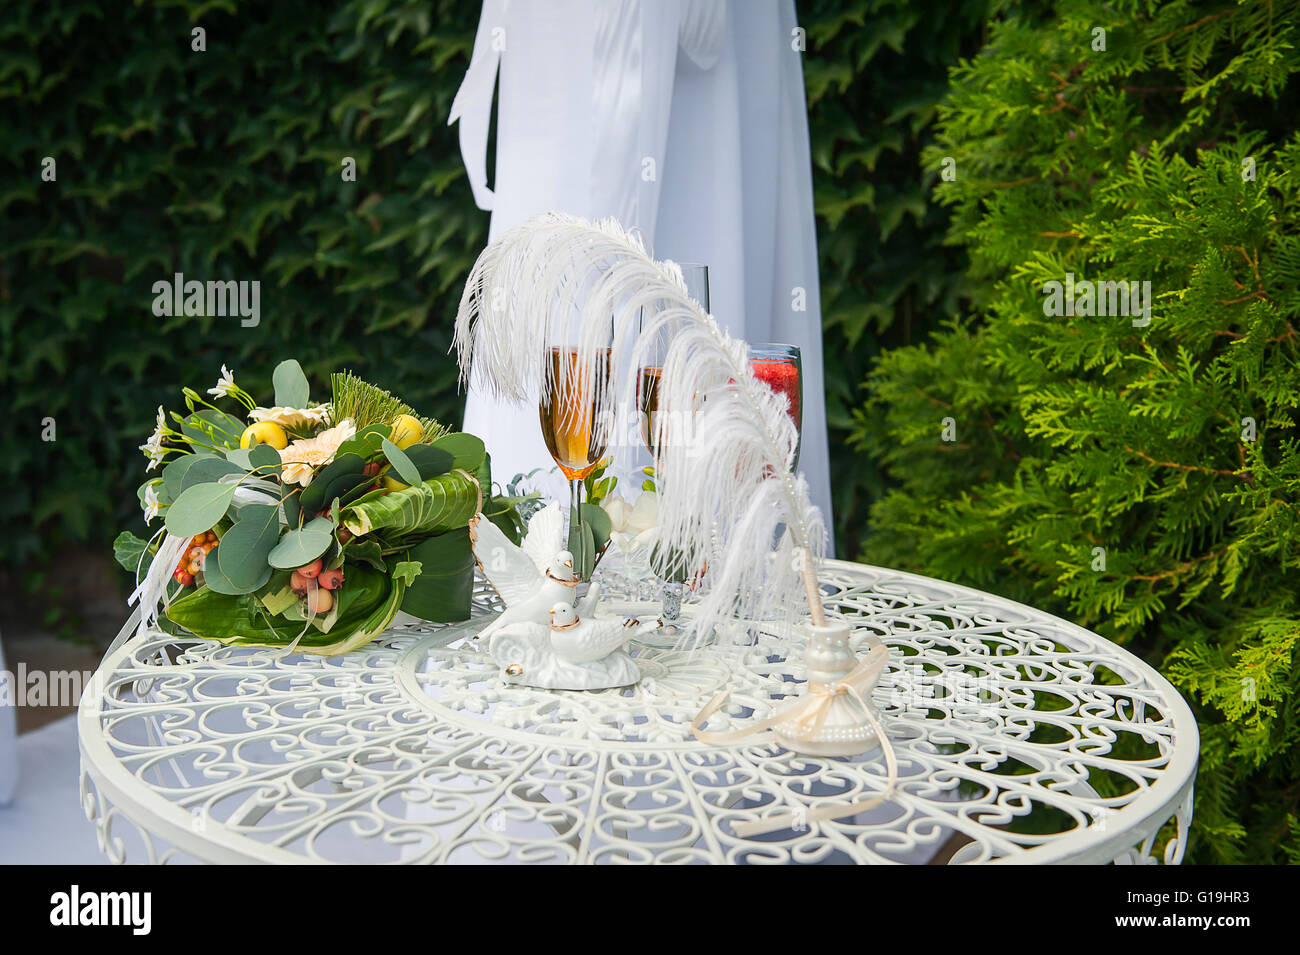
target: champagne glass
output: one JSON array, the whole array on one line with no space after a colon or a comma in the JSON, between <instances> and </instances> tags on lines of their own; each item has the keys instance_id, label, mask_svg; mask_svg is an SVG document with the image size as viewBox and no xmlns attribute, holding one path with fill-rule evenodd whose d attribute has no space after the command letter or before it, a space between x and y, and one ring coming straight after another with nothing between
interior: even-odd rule
<instances>
[{"instance_id":1,"label":"champagne glass","mask_svg":"<svg viewBox=\"0 0 1300 955\"><path fill-rule=\"evenodd\" d=\"M612 344L613 326L611 321L606 338L591 354L585 357L576 342L548 346L543 358L549 367L539 404L539 419L547 448L569 483L571 495L569 549L582 540L583 524L581 509L583 482L604 456L612 425ZM590 578L595 554L586 554L575 553L575 571L582 581Z\"/></svg>"},{"instance_id":2,"label":"champagne glass","mask_svg":"<svg viewBox=\"0 0 1300 955\"><path fill-rule=\"evenodd\" d=\"M786 396L789 402L789 413L796 428L797 444L791 470L797 470L801 447L802 407L802 374L801 353L798 346L779 343L763 343L750 346L751 367L755 376L778 394Z\"/></svg>"},{"instance_id":3,"label":"champagne glass","mask_svg":"<svg viewBox=\"0 0 1300 955\"><path fill-rule=\"evenodd\" d=\"M641 438L659 468L656 440L664 440L663 434L659 433L660 389L663 362L671 336L671 327L660 327L646 352L649 363L641 367L638 374L637 404ZM684 582L664 580L660 577L662 590L661 628L642 641L659 646L675 646L684 632L678 624L684 587ZM708 313L710 307L708 265L693 263L679 263L688 295ZM652 317L642 312L641 330L644 335Z\"/></svg>"}]
</instances>

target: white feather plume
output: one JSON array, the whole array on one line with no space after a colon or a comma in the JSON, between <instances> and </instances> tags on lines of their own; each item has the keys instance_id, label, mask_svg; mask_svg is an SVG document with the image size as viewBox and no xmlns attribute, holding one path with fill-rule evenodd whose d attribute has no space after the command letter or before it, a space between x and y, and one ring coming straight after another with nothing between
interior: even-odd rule
<instances>
[{"instance_id":1,"label":"white feather plume","mask_svg":"<svg viewBox=\"0 0 1300 955\"><path fill-rule=\"evenodd\" d=\"M545 350L558 341L575 345L580 366L591 367L612 336L611 369L637 368L651 363L655 334L666 333L668 347L661 364L656 464L659 546L684 555L687 567L707 570L708 585L695 615L697 640L726 618L763 619L817 599L810 566L804 574L791 548L801 548L814 560L824 552L825 529L802 477L791 473L798 437L785 399L753 376L746 343L732 338L687 293L679 266L649 257L639 239L611 219L592 223L557 212L531 218L485 248L468 277L458 311L455 339L463 382L473 379L501 398L522 402L543 393L553 372ZM632 375L619 388L590 376L580 381L580 394L565 396L566 407L634 407L637 383ZM597 423L606 436L614 434L611 414ZM782 546L772 553L782 527Z\"/></svg>"}]
</instances>

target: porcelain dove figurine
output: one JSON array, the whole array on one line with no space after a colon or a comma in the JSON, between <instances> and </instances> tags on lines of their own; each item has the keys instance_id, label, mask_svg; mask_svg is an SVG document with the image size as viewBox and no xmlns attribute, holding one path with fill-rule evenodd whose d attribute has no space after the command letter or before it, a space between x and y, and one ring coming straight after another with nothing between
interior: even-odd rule
<instances>
[{"instance_id":1,"label":"porcelain dove figurine","mask_svg":"<svg viewBox=\"0 0 1300 955\"><path fill-rule=\"evenodd\" d=\"M550 626L531 622L518 622L497 630L490 643L490 654L502 667L506 682L551 689L589 690L631 685L640 679L640 671L635 661L622 648L641 628L636 620L617 618L592 618L584 620L569 602L560 601L550 609Z\"/></svg>"},{"instance_id":2,"label":"porcelain dove figurine","mask_svg":"<svg viewBox=\"0 0 1300 955\"><path fill-rule=\"evenodd\" d=\"M484 644L501 628L520 621L543 623L549 620L550 608L558 602L572 602L579 581L573 570L573 556L563 548L563 515L559 505L553 502L533 516L520 546L514 545L496 525L480 515L470 532L474 553L484 575L506 604L506 608L500 616L481 631L475 638ZM588 594L578 605L584 612L592 613L599 597L599 586L593 583Z\"/></svg>"}]
</instances>

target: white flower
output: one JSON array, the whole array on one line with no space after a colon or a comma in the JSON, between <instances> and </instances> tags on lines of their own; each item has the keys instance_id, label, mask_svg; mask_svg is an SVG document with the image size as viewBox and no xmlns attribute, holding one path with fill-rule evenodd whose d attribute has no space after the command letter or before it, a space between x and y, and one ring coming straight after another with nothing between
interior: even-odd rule
<instances>
[{"instance_id":1,"label":"white flower","mask_svg":"<svg viewBox=\"0 0 1300 955\"><path fill-rule=\"evenodd\" d=\"M328 421L331 409L327 404L303 409L296 409L287 407L255 408L248 413L248 417L255 422L269 421L288 428L304 425L324 424Z\"/></svg>"},{"instance_id":2,"label":"white flower","mask_svg":"<svg viewBox=\"0 0 1300 955\"><path fill-rule=\"evenodd\" d=\"M354 422L349 418L311 438L295 440L279 452L282 464L280 477L283 484L300 484L305 487L311 483L316 468L328 464L333 460L339 445L355 435Z\"/></svg>"},{"instance_id":3,"label":"white flower","mask_svg":"<svg viewBox=\"0 0 1300 955\"><path fill-rule=\"evenodd\" d=\"M232 374L223 363L221 370L221 377L213 388L208 389L207 393L215 396L219 398L228 396L236 386Z\"/></svg>"},{"instance_id":4,"label":"white flower","mask_svg":"<svg viewBox=\"0 0 1300 955\"><path fill-rule=\"evenodd\" d=\"M630 505L619 495L613 494L604 499L600 506L605 510L611 521L611 540L624 554L631 555L638 550L652 546L656 538L657 498L655 493L647 490L642 492L635 505Z\"/></svg>"},{"instance_id":5,"label":"white flower","mask_svg":"<svg viewBox=\"0 0 1300 955\"><path fill-rule=\"evenodd\" d=\"M155 430L147 442L138 448L150 459L146 470L151 470L164 460L165 449L163 447L163 433L165 426L165 414L161 404L157 410L157 417Z\"/></svg>"},{"instance_id":6,"label":"white flower","mask_svg":"<svg viewBox=\"0 0 1300 955\"><path fill-rule=\"evenodd\" d=\"M151 483L145 487L143 508L146 524L149 524L158 515L160 503L156 493L154 484Z\"/></svg>"}]
</instances>

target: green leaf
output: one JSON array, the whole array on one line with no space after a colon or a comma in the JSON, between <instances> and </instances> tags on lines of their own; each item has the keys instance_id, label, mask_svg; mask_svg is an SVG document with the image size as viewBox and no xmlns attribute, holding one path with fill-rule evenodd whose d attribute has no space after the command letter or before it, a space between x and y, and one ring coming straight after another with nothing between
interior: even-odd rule
<instances>
[{"instance_id":1,"label":"green leaf","mask_svg":"<svg viewBox=\"0 0 1300 955\"><path fill-rule=\"evenodd\" d=\"M230 448L223 452L227 460L235 464L245 471L251 471L253 468L250 458L252 449L236 448Z\"/></svg>"},{"instance_id":2,"label":"green leaf","mask_svg":"<svg viewBox=\"0 0 1300 955\"><path fill-rule=\"evenodd\" d=\"M390 440L386 438L381 442L384 453L390 463L405 483L410 487L421 483L422 479L419 471L414 464L400 448Z\"/></svg>"},{"instance_id":3,"label":"green leaf","mask_svg":"<svg viewBox=\"0 0 1300 955\"><path fill-rule=\"evenodd\" d=\"M249 451L250 470L255 470L259 477L278 478L281 468L281 460L279 452L272 446L265 444L258 444Z\"/></svg>"},{"instance_id":4,"label":"green leaf","mask_svg":"<svg viewBox=\"0 0 1300 955\"><path fill-rule=\"evenodd\" d=\"M277 542L280 533L279 510L277 505L247 504L240 510L240 519L223 534L215 551L222 576L241 592L250 592L259 588L269 576L268 556ZM213 562L209 559L205 563L205 570Z\"/></svg>"},{"instance_id":5,"label":"green leaf","mask_svg":"<svg viewBox=\"0 0 1300 955\"><path fill-rule=\"evenodd\" d=\"M422 563L418 561L403 560L398 562L393 569L391 575L395 580L401 580L409 586L414 579L420 575L422 567Z\"/></svg>"},{"instance_id":6,"label":"green leaf","mask_svg":"<svg viewBox=\"0 0 1300 955\"><path fill-rule=\"evenodd\" d=\"M455 459L451 452L428 444L416 444L405 449L405 454L418 470L421 481L429 479L447 473L452 470Z\"/></svg>"},{"instance_id":7,"label":"green leaf","mask_svg":"<svg viewBox=\"0 0 1300 955\"><path fill-rule=\"evenodd\" d=\"M355 503L342 509L342 524L358 537L381 529L389 539L411 534L429 535L465 526L474 515L480 494L474 481L462 474L453 472L398 491L376 496L367 495Z\"/></svg>"},{"instance_id":8,"label":"green leaf","mask_svg":"<svg viewBox=\"0 0 1300 955\"><path fill-rule=\"evenodd\" d=\"M333 523L326 518L320 517L313 520L300 529L291 529L285 532L269 553L267 559L270 566L285 569L295 569L310 563L325 553L333 540Z\"/></svg>"},{"instance_id":9,"label":"green leaf","mask_svg":"<svg viewBox=\"0 0 1300 955\"><path fill-rule=\"evenodd\" d=\"M164 485L168 493L173 500L178 497L184 488L183 483L185 475L201 456L194 454L185 454L173 460L164 466L162 473Z\"/></svg>"},{"instance_id":10,"label":"green leaf","mask_svg":"<svg viewBox=\"0 0 1300 955\"><path fill-rule=\"evenodd\" d=\"M148 543L129 531L122 531L113 542L113 551L115 560L128 572L141 578L146 574L152 558L149 549ZM149 555L147 559L143 559L145 555Z\"/></svg>"},{"instance_id":11,"label":"green leaf","mask_svg":"<svg viewBox=\"0 0 1300 955\"><path fill-rule=\"evenodd\" d=\"M311 515L323 510L334 497L342 495L346 489L351 489L359 482L365 480L364 470L366 462L358 453L336 454L335 460L315 474L311 484L302 491L300 497L300 504L303 511ZM339 481L340 477L348 480Z\"/></svg>"},{"instance_id":12,"label":"green leaf","mask_svg":"<svg viewBox=\"0 0 1300 955\"><path fill-rule=\"evenodd\" d=\"M419 576L408 585L401 606L403 611L426 620L448 623L468 619L474 579L474 560L468 528L460 528L428 539L411 548L407 556L409 561L418 562L421 569Z\"/></svg>"},{"instance_id":13,"label":"green leaf","mask_svg":"<svg viewBox=\"0 0 1300 955\"><path fill-rule=\"evenodd\" d=\"M568 538L568 549L574 558L574 572L582 580L589 580L594 570L596 549L591 525L585 521L580 525L571 523Z\"/></svg>"},{"instance_id":14,"label":"green leaf","mask_svg":"<svg viewBox=\"0 0 1300 955\"><path fill-rule=\"evenodd\" d=\"M250 593L259 589L267 583L273 570L265 564L251 586L239 586L229 580L221 568L220 555L221 543L217 548L209 553L203 562L203 581L206 587L218 593L233 596Z\"/></svg>"},{"instance_id":15,"label":"green leaf","mask_svg":"<svg viewBox=\"0 0 1300 955\"><path fill-rule=\"evenodd\" d=\"M306 408L309 403L309 383L299 363L293 358L280 363L274 370L272 378L275 394L275 402L277 406L298 409Z\"/></svg>"},{"instance_id":16,"label":"green leaf","mask_svg":"<svg viewBox=\"0 0 1300 955\"><path fill-rule=\"evenodd\" d=\"M461 469L474 474L486 458L486 449L481 439L471 434L457 432L445 435L430 444L431 447L450 453L453 459L450 469Z\"/></svg>"},{"instance_id":17,"label":"green leaf","mask_svg":"<svg viewBox=\"0 0 1300 955\"><path fill-rule=\"evenodd\" d=\"M168 532L179 537L191 537L209 530L223 518L229 508L236 489L236 484L205 483L190 487L182 492L169 508L165 516L165 522Z\"/></svg>"},{"instance_id":18,"label":"green leaf","mask_svg":"<svg viewBox=\"0 0 1300 955\"><path fill-rule=\"evenodd\" d=\"M239 420L219 410L208 408L201 408L184 418L181 427L181 431L197 450L213 445L222 449L233 449L238 447L242 433L245 427Z\"/></svg>"},{"instance_id":19,"label":"green leaf","mask_svg":"<svg viewBox=\"0 0 1300 955\"><path fill-rule=\"evenodd\" d=\"M585 501L579 506L583 524L591 528L594 546L597 552L601 551L609 541L612 528L612 524L608 515L605 510L597 505Z\"/></svg>"},{"instance_id":20,"label":"green leaf","mask_svg":"<svg viewBox=\"0 0 1300 955\"><path fill-rule=\"evenodd\" d=\"M180 482L180 492L200 484L217 482L222 476L247 473L236 464L222 457L210 454L191 455L193 465L185 471Z\"/></svg>"},{"instance_id":21,"label":"green leaf","mask_svg":"<svg viewBox=\"0 0 1300 955\"><path fill-rule=\"evenodd\" d=\"M382 450L382 439L390 437L391 429L388 425L371 424L363 428L352 437L340 444L335 457L348 453L358 454L368 459Z\"/></svg>"},{"instance_id":22,"label":"green leaf","mask_svg":"<svg viewBox=\"0 0 1300 955\"><path fill-rule=\"evenodd\" d=\"M196 635L235 644L283 646L299 638L303 625L265 612L260 601L251 595L225 595L205 586L172 603L166 614L168 619ZM369 641L390 623L399 606L405 589L403 584L368 568L354 567L349 570L339 598L340 612L328 635L311 629L300 638L299 647L305 651L330 655L345 652Z\"/></svg>"},{"instance_id":23,"label":"green leaf","mask_svg":"<svg viewBox=\"0 0 1300 955\"><path fill-rule=\"evenodd\" d=\"M383 556L382 548L377 541L368 539L350 541L344 548L343 553L345 561L349 561L368 564L378 570L387 573L387 566Z\"/></svg>"}]
</instances>

